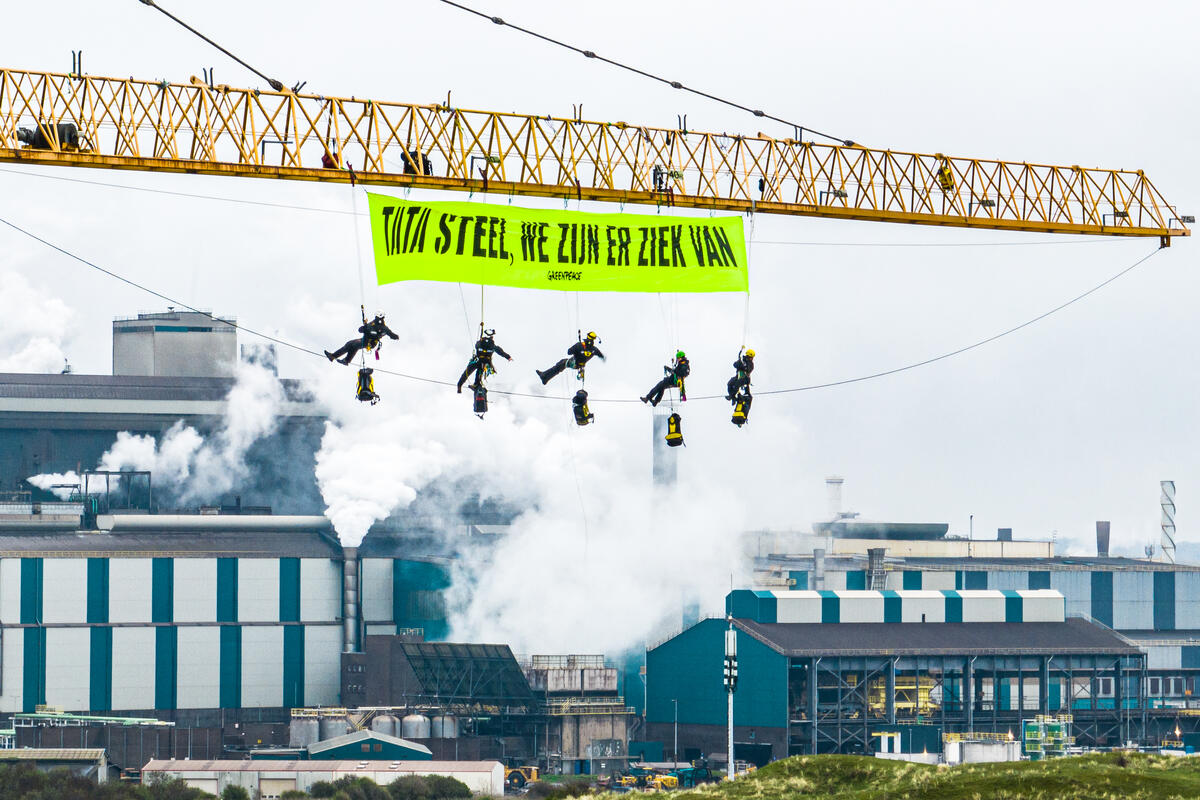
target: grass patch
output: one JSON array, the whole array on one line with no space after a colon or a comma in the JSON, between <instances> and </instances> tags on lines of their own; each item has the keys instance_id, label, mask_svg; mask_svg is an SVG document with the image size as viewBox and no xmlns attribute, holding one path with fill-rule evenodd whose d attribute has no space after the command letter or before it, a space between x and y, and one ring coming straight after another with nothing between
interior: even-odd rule
<instances>
[{"instance_id":1,"label":"grass patch","mask_svg":"<svg viewBox=\"0 0 1200 800\"><path fill-rule=\"evenodd\" d=\"M798 756L776 762L735 781L671 793L672 800L780 800L788 797L809 800L1179 800L1200 798L1200 758L1179 758L1129 753L1108 753L1046 761L963 765L951 768L854 756Z\"/></svg>"}]
</instances>

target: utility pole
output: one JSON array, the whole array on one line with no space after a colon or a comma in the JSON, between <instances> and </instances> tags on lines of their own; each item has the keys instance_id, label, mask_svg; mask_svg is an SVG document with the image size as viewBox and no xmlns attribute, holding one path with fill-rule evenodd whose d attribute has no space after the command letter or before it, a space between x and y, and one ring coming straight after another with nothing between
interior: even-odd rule
<instances>
[{"instance_id":1,"label":"utility pole","mask_svg":"<svg viewBox=\"0 0 1200 800\"><path fill-rule=\"evenodd\" d=\"M727 776L731 781L734 777L735 772L734 757L734 693L736 689L738 669L737 665L736 642L736 631L733 626L732 617L728 617L729 627L726 633L724 667L724 684L728 698L727 723Z\"/></svg>"}]
</instances>

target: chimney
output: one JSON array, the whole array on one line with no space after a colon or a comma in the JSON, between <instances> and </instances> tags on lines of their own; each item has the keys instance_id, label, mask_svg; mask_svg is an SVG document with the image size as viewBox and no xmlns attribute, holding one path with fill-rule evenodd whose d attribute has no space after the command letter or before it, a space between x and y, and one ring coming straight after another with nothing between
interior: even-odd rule
<instances>
[{"instance_id":1,"label":"chimney","mask_svg":"<svg viewBox=\"0 0 1200 800\"><path fill-rule=\"evenodd\" d=\"M831 520L836 521L841 518L842 508L842 487L844 480L842 477L832 476L826 478L827 493L829 506L829 512Z\"/></svg>"},{"instance_id":2,"label":"chimney","mask_svg":"<svg viewBox=\"0 0 1200 800\"><path fill-rule=\"evenodd\" d=\"M998 528L997 537L997 541L1006 542L1011 542L1013 539L1012 528Z\"/></svg>"},{"instance_id":3,"label":"chimney","mask_svg":"<svg viewBox=\"0 0 1200 800\"><path fill-rule=\"evenodd\" d=\"M1164 560L1170 563L1175 563L1175 540L1176 536L1175 515L1175 488L1174 481L1160 481L1161 492L1160 503L1162 515L1161 520L1161 528L1162 532L1160 546Z\"/></svg>"},{"instance_id":4,"label":"chimney","mask_svg":"<svg viewBox=\"0 0 1200 800\"><path fill-rule=\"evenodd\" d=\"M885 589L886 576L884 572L885 557L887 550L886 546L876 548L868 548L868 576L866 589L880 591Z\"/></svg>"},{"instance_id":5,"label":"chimney","mask_svg":"<svg viewBox=\"0 0 1200 800\"><path fill-rule=\"evenodd\" d=\"M1096 530L1097 556L1103 558L1109 557L1110 532L1110 521L1096 521Z\"/></svg>"},{"instance_id":6,"label":"chimney","mask_svg":"<svg viewBox=\"0 0 1200 800\"><path fill-rule=\"evenodd\" d=\"M814 566L813 571L813 590L823 590L825 587L825 564L824 560L825 554L825 549L818 548L813 551Z\"/></svg>"},{"instance_id":7,"label":"chimney","mask_svg":"<svg viewBox=\"0 0 1200 800\"><path fill-rule=\"evenodd\" d=\"M355 652L359 650L358 641L358 563L356 547L347 547L342 549L344 554L343 573L344 577L343 586L344 621L343 642L343 652Z\"/></svg>"}]
</instances>

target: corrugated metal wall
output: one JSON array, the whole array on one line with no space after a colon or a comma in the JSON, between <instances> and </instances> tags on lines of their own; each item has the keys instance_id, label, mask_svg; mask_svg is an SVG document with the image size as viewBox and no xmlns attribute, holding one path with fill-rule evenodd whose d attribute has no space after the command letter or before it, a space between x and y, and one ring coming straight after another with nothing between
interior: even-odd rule
<instances>
[{"instance_id":1,"label":"corrugated metal wall","mask_svg":"<svg viewBox=\"0 0 1200 800\"><path fill-rule=\"evenodd\" d=\"M341 621L341 563L325 558L177 558L0 558L0 708L2 712L31 711L37 703L49 703L69 710L102 713L121 710L279 707L337 703L340 681Z\"/></svg>"}]
</instances>

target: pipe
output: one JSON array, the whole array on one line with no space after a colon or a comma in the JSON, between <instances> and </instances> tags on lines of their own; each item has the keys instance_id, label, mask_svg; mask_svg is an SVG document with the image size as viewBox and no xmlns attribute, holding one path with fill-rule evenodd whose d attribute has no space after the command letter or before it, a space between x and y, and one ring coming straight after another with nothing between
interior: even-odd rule
<instances>
[{"instance_id":1,"label":"pipe","mask_svg":"<svg viewBox=\"0 0 1200 800\"><path fill-rule=\"evenodd\" d=\"M343 568L343 652L355 652L359 650L358 641L358 564L356 547L344 547L343 552L344 557Z\"/></svg>"},{"instance_id":2,"label":"pipe","mask_svg":"<svg viewBox=\"0 0 1200 800\"><path fill-rule=\"evenodd\" d=\"M323 516L273 515L164 514L110 514L97 516L97 529L106 532L135 532L226 531L285 532L327 530L331 528L330 520Z\"/></svg>"}]
</instances>

